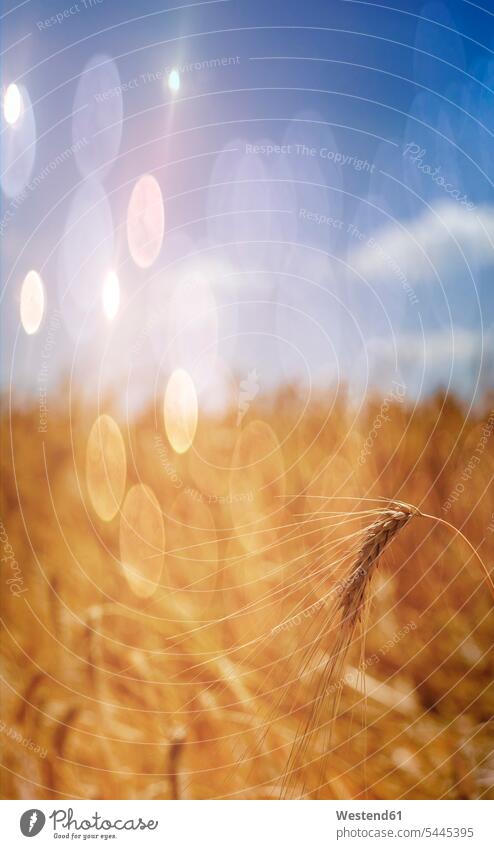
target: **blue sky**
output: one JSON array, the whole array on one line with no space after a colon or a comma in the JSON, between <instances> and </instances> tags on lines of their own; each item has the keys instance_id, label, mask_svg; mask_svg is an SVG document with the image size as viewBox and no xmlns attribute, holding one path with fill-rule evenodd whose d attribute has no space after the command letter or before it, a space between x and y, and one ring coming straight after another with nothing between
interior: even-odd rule
<instances>
[{"instance_id":1,"label":"blue sky","mask_svg":"<svg viewBox=\"0 0 494 849\"><path fill-rule=\"evenodd\" d=\"M32 102L31 125L26 110L20 171L13 173L10 131L2 123L2 384L17 393L39 392L42 356L50 389L67 376L91 395L103 388L123 392L132 404L156 394L171 369L179 364L192 371L206 404L255 368L262 390L294 378L308 391L344 380L358 399L373 385L387 392L398 379L412 398L445 386L474 401L492 384L494 340L493 249L494 13L470 2L381 4L362 2L247 2L243 0L182 5L168 12L149 0L137 4L107 0L70 3L27 2L5 13L2 22L2 86L17 82ZM164 198L165 234L159 255L149 269L136 268L126 238L127 209L133 186L142 174L154 174ZM28 337L19 322L20 288L30 268L41 273L47 304L39 332ZM111 324L101 315L101 283L109 267L117 269L121 290L120 311ZM171 92L166 77L171 67L180 69L180 91Z\"/></svg>"}]
</instances>

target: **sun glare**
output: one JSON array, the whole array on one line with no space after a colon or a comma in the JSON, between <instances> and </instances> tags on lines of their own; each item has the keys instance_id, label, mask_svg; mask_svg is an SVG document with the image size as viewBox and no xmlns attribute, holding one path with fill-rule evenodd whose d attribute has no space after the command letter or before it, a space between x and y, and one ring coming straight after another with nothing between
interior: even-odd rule
<instances>
[{"instance_id":1,"label":"sun glare","mask_svg":"<svg viewBox=\"0 0 494 849\"><path fill-rule=\"evenodd\" d=\"M45 298L43 284L40 275L35 271L31 269L26 276L22 285L20 301L20 314L22 326L28 335L33 335L38 331L43 317L45 304Z\"/></svg>"},{"instance_id":2,"label":"sun glare","mask_svg":"<svg viewBox=\"0 0 494 849\"><path fill-rule=\"evenodd\" d=\"M115 271L110 271L106 276L104 281L102 294L103 310L106 317L109 321L113 320L117 314L120 302L120 286L118 277Z\"/></svg>"},{"instance_id":3,"label":"sun glare","mask_svg":"<svg viewBox=\"0 0 494 849\"><path fill-rule=\"evenodd\" d=\"M22 99L19 87L13 83L7 87L4 97L3 106L5 119L8 124L13 125L17 122L21 114L22 108Z\"/></svg>"},{"instance_id":4,"label":"sun glare","mask_svg":"<svg viewBox=\"0 0 494 849\"><path fill-rule=\"evenodd\" d=\"M180 87L180 75L178 69L173 69L170 73L168 77L168 85L170 90L175 93L175 92L179 91Z\"/></svg>"}]
</instances>

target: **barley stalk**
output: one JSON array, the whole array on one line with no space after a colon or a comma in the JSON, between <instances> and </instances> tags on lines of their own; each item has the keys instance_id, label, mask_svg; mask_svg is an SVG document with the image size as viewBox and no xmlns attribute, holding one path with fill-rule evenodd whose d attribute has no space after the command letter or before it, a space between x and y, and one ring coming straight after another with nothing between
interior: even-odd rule
<instances>
[{"instance_id":1,"label":"barley stalk","mask_svg":"<svg viewBox=\"0 0 494 849\"><path fill-rule=\"evenodd\" d=\"M336 623L337 631L332 649L325 663L309 715L295 741L283 779L282 795L286 796L288 787L299 780L298 774L304 765L303 757L314 734L324 728L331 730L332 723L337 713L341 690L342 672L348 652L367 600L372 579L384 551L414 516L432 519L451 529L464 540L478 560L483 570L485 580L494 598L494 584L489 571L478 552L463 533L445 520L422 512L417 508L404 502L395 502L379 511L376 519L365 531L346 579L342 582L337 603L329 606L328 612L318 634L309 648L308 659L312 657L322 638ZM320 762L320 785L325 784L326 766L330 751L328 738L325 752ZM328 711L323 710L328 704ZM308 663L307 657L304 666Z\"/></svg>"},{"instance_id":2,"label":"barley stalk","mask_svg":"<svg viewBox=\"0 0 494 849\"><path fill-rule=\"evenodd\" d=\"M288 761L282 784L282 796L286 796L294 781L300 783L300 772L304 764L304 757L313 735L320 731L320 721L324 708L329 706L322 725L329 729L337 712L341 688L332 686L338 684L347 655L368 596L371 582L384 551L413 517L420 514L416 507L402 502L397 502L381 510L373 523L364 530L360 545L352 560L348 575L341 583L336 604L330 605L319 633L309 649L309 659L324 634L337 623L337 635L331 651L325 663L309 715L297 736ZM320 763L321 784L323 785L329 751L329 741Z\"/></svg>"},{"instance_id":3,"label":"barley stalk","mask_svg":"<svg viewBox=\"0 0 494 849\"><path fill-rule=\"evenodd\" d=\"M365 600L366 590L378 565L383 552L399 532L418 511L410 505L400 503L382 511L378 518L366 531L349 576L345 584L345 588L340 598L340 607L343 622L353 627L357 624Z\"/></svg>"}]
</instances>

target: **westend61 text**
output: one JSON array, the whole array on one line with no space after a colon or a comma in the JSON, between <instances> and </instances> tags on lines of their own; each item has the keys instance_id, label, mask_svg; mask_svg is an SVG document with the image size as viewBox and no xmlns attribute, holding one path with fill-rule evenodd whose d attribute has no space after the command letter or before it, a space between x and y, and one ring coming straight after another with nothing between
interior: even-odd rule
<instances>
[{"instance_id":1,"label":"westend61 text","mask_svg":"<svg viewBox=\"0 0 494 849\"><path fill-rule=\"evenodd\" d=\"M401 809L397 811L391 810L386 810L382 812L373 812L363 811L357 812L337 810L336 815L338 820L349 820L353 821L357 820L377 820L381 821L393 820L397 820L401 821L402 815Z\"/></svg>"}]
</instances>

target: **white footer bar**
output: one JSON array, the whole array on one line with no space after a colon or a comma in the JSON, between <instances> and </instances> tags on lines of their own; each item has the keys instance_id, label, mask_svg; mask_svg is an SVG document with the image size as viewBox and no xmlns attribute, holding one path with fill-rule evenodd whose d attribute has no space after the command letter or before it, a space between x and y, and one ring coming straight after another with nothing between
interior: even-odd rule
<instances>
[{"instance_id":1,"label":"white footer bar","mask_svg":"<svg viewBox=\"0 0 494 849\"><path fill-rule=\"evenodd\" d=\"M494 846L494 803L487 801L461 801L344 802L324 801L60 801L0 801L3 843L5 847L29 846L33 847L79 845L150 848L191 849L206 847L214 849L298 849L341 846L342 848L399 846L459 849Z\"/></svg>"}]
</instances>

